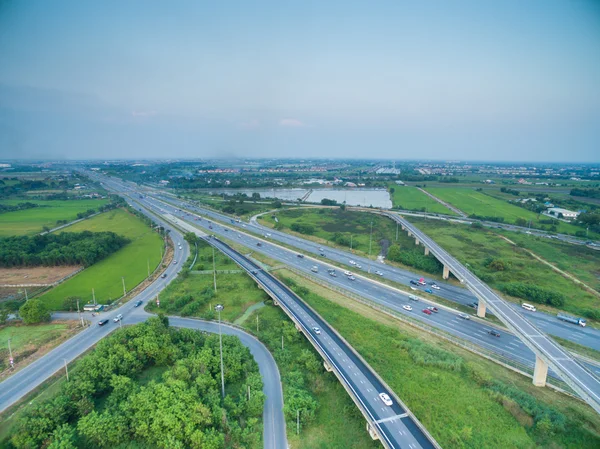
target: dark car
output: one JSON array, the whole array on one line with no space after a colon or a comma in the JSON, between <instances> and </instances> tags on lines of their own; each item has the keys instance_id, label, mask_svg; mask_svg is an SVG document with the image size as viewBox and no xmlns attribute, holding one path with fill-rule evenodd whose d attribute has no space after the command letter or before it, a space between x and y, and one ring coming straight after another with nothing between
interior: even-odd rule
<instances>
[{"instance_id":1,"label":"dark car","mask_svg":"<svg viewBox=\"0 0 600 449\"><path fill-rule=\"evenodd\" d=\"M262 245L262 243L258 242L256 245L256 246L261 247Z\"/></svg>"},{"instance_id":2,"label":"dark car","mask_svg":"<svg viewBox=\"0 0 600 449\"><path fill-rule=\"evenodd\" d=\"M500 337L500 333L495 330L491 329L493 330L488 330L488 334L492 335L490 336Z\"/></svg>"},{"instance_id":3,"label":"dark car","mask_svg":"<svg viewBox=\"0 0 600 449\"><path fill-rule=\"evenodd\" d=\"M168 274L164 273L161 275L161 279L162 277L163 279L167 277L167 275Z\"/></svg>"},{"instance_id":4,"label":"dark car","mask_svg":"<svg viewBox=\"0 0 600 449\"><path fill-rule=\"evenodd\" d=\"M297 254L297 257L300 258L304 258L304 255L302 254Z\"/></svg>"},{"instance_id":5,"label":"dark car","mask_svg":"<svg viewBox=\"0 0 600 449\"><path fill-rule=\"evenodd\" d=\"M410 280L410 284L415 285L419 285L418 282L419 281L414 280Z\"/></svg>"},{"instance_id":6,"label":"dark car","mask_svg":"<svg viewBox=\"0 0 600 449\"><path fill-rule=\"evenodd\" d=\"M102 326L109 322L109 320L107 319L102 319L104 320L100 320L98 323L99 326Z\"/></svg>"},{"instance_id":7,"label":"dark car","mask_svg":"<svg viewBox=\"0 0 600 449\"><path fill-rule=\"evenodd\" d=\"M325 256L325 255L322 251L320 254L320 256L326 257Z\"/></svg>"},{"instance_id":8,"label":"dark car","mask_svg":"<svg viewBox=\"0 0 600 449\"><path fill-rule=\"evenodd\" d=\"M134 306L135 307L140 307L138 306L142 305L143 302L141 300L137 300Z\"/></svg>"}]
</instances>

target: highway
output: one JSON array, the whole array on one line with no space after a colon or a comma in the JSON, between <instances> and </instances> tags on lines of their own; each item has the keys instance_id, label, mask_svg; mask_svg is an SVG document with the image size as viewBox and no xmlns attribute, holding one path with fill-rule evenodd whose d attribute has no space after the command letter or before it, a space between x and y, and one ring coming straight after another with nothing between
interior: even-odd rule
<instances>
[{"instance_id":1,"label":"highway","mask_svg":"<svg viewBox=\"0 0 600 449\"><path fill-rule=\"evenodd\" d=\"M434 241L405 219L394 214L386 214L403 225L431 250L438 260L450 268L453 274L480 298L484 299L487 305L495 314L504 323L533 351L544 356L544 359L553 370L557 374L591 406L600 414L600 379L587 370L566 351L529 321L523 314L519 313L464 266L444 250Z\"/></svg>"},{"instance_id":2,"label":"highway","mask_svg":"<svg viewBox=\"0 0 600 449\"><path fill-rule=\"evenodd\" d=\"M123 315L122 323L126 325L141 323L152 315L144 311L144 305L155 298L178 274L189 255L189 246L179 231L166 222L151 215L154 221L162 225L169 231L174 242L179 242L183 245L180 251L176 244L173 261L166 271L167 278L159 277L146 288L122 306L93 317L89 312L83 313L84 319L91 322L91 326L77 334L48 353L0 383L0 412L5 410L40 385L55 373L64 368L64 362L70 363L120 326L112 320L118 313ZM263 437L265 449L287 449L285 421L283 413L283 395L278 368L274 358L264 345L251 335L237 328L221 323L222 334L237 336L251 352L258 365L262 379L265 402L263 413ZM169 317L170 325L216 333L218 329L218 323L177 317ZM58 318L77 319L77 313L57 313L52 316ZM98 319L108 319L109 323L103 326L97 326ZM136 308L134 304L140 299L145 304Z\"/></svg>"},{"instance_id":3,"label":"highway","mask_svg":"<svg viewBox=\"0 0 600 449\"><path fill-rule=\"evenodd\" d=\"M235 227L244 232L250 231L264 236L268 233L268 240L279 242L296 248L306 254L310 254L317 258L324 258L319 254L323 253L328 261L347 266L351 271L364 273L373 272L377 270L381 271L386 279L405 285L410 285L410 280L419 279L421 275L403 269L388 265L342 250L322 245L279 231L273 230L259 224L254 216L249 223L235 222L231 223L232 218L205 208L199 207L190 203L163 195L153 195L162 200L176 204L180 207L193 211L217 221L226 222L231 227ZM588 327L584 328L558 320L555 316L540 312L533 313L525 311L517 304L509 304L518 313L526 313L528 318L547 333L579 344L600 351L600 330ZM456 286L445 282L435 281L441 289L432 291L433 295L464 305L469 306L478 300L474 294L461 286ZM425 287L430 289L430 285L414 287L420 290L415 293L422 293ZM363 268L358 269L355 265L348 264L351 259ZM260 252L260 248L255 249Z\"/></svg>"},{"instance_id":4,"label":"highway","mask_svg":"<svg viewBox=\"0 0 600 449\"><path fill-rule=\"evenodd\" d=\"M501 331L501 338L491 336L487 331L493 328L478 320L464 320L455 312L439 308L439 312L427 315L422 312L425 307L436 305L422 299L418 302L408 300L408 294L356 274L356 281L350 281L339 269L336 278L327 273L328 266L322 261L318 261L307 257L299 258L295 252L272 242L280 233L269 231L271 235L266 238L253 236L245 233L251 225L242 223L231 223L231 218L209 211L211 219L230 220L226 226L179 210L178 207L150 198L146 195L142 201L150 207L155 207L162 213L170 213L192 222L206 232L231 239L255 252L263 254L321 280L335 287L360 296L402 314L436 327L456 337L460 338L519 364L526 368L533 369L535 362L535 355L530 348L510 332ZM381 269L387 277L391 276L390 267L370 261L373 270ZM319 251L318 246L311 242L306 242L307 252ZM596 375L600 375L600 368L595 365L587 365ZM326 249L327 258L335 260L333 255L336 250ZM178 201L179 206L184 205L197 211L202 209ZM413 311L404 310L403 305L412 305ZM311 268L316 265L320 268L317 273L312 272ZM557 378L557 374L550 370L550 376ZM363 259L350 256L357 262ZM462 292L466 290L449 286ZM348 258L342 261L348 264ZM363 265L362 272L367 267ZM238 225L237 230L232 227ZM281 237L289 237L285 234Z\"/></svg>"},{"instance_id":5,"label":"highway","mask_svg":"<svg viewBox=\"0 0 600 449\"><path fill-rule=\"evenodd\" d=\"M136 200L146 208L165 219L188 231L192 231L231 258L262 286L279 304L306 336L336 375L365 416L386 448L438 448L439 446L393 392L355 351L319 316L286 286L249 259L236 251L220 240L209 236L198 227L199 220L194 220L173 208L143 197ZM386 405L378 395L385 392L394 400L391 406ZM113 181L109 181L111 188L127 192L127 186L121 186ZM317 335L314 330L315 326L321 330ZM210 225L204 223L210 233Z\"/></svg>"}]
</instances>

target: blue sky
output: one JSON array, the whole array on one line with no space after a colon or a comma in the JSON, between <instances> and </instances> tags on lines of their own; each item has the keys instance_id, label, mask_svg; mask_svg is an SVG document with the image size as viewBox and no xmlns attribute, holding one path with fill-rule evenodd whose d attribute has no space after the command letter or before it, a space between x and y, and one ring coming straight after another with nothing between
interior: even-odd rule
<instances>
[{"instance_id":1,"label":"blue sky","mask_svg":"<svg viewBox=\"0 0 600 449\"><path fill-rule=\"evenodd\" d=\"M0 158L57 158L294 156L571 161L599 161L600 144L600 2L577 0L410 2L398 1L282 1L164 2L140 1L0 1Z\"/></svg>"}]
</instances>

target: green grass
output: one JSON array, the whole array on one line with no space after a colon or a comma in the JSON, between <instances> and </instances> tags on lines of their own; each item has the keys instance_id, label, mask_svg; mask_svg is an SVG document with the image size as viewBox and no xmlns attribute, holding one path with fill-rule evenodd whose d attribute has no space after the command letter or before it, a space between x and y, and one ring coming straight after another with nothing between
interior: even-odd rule
<instances>
[{"instance_id":1,"label":"green grass","mask_svg":"<svg viewBox=\"0 0 600 449\"><path fill-rule=\"evenodd\" d=\"M499 288L504 282L519 282L530 283L540 287L552 290L564 296L565 303L562 309L581 316L584 310L600 308L600 299L573 282L563 277L541 262L537 260L517 246L512 245L503 239L493 230L485 228L477 229L465 225L408 217L409 220L474 272L492 287ZM487 268L484 263L488 258L504 260L509 267L503 271L494 271ZM578 245L568 254L555 252L553 257L563 260L567 265L577 258ZM584 258L586 266L592 267L594 263ZM516 233L504 233L510 238L517 237ZM544 247L548 253L551 248Z\"/></svg>"},{"instance_id":2,"label":"green grass","mask_svg":"<svg viewBox=\"0 0 600 449\"><path fill-rule=\"evenodd\" d=\"M514 224L519 217L527 221L531 220L534 225L543 226L539 222L540 219L549 219L547 216L540 215L520 207L510 204L506 201L501 200L477 191L475 189L450 187L427 187L426 190L441 199L453 205L468 215L475 214L480 216L493 217L504 217L504 222ZM557 232L573 234L582 229L569 223L559 222Z\"/></svg>"},{"instance_id":3,"label":"green grass","mask_svg":"<svg viewBox=\"0 0 600 449\"><path fill-rule=\"evenodd\" d=\"M96 231L111 231L129 238L133 241L105 259L95 264L46 293L40 297L51 310L60 310L65 298L72 296L80 297L83 304L92 301L92 288L94 288L97 302L101 304L107 304L123 295L122 281L121 277L125 277L125 284L128 291L135 287L147 277L147 266L149 261L151 273L160 262L163 243L161 237L138 218L126 211L121 209L107 212L64 229L64 232L77 232L85 230Z\"/></svg>"},{"instance_id":4,"label":"green grass","mask_svg":"<svg viewBox=\"0 0 600 449\"><path fill-rule=\"evenodd\" d=\"M26 326L6 326L0 329L0 351L8 351L8 339L11 338L11 349L16 352L29 345L33 345L40 346L57 337L70 327L66 324L61 323L59 324L46 324Z\"/></svg>"},{"instance_id":5,"label":"green grass","mask_svg":"<svg viewBox=\"0 0 600 449\"><path fill-rule=\"evenodd\" d=\"M36 208L4 213L0 215L0 236L21 235L25 235L34 234L42 231L44 226L51 227L55 227L58 220L64 220L71 221L76 219L78 213L87 211L89 209L97 209L101 206L106 204L109 200L52 200L48 201L38 200L2 200L0 204L13 205L26 201L38 204L41 206Z\"/></svg>"},{"instance_id":6,"label":"green grass","mask_svg":"<svg viewBox=\"0 0 600 449\"><path fill-rule=\"evenodd\" d=\"M540 389L533 386L530 380L432 336L402 325L390 318L317 286L289 273L281 272L282 276L291 277L296 285L310 289L301 296L324 317L366 360L392 388L430 432L442 447L479 448L518 448L551 447L594 448L600 444L600 421L593 410L578 400L556 393L549 389ZM549 435L535 427L533 418L508 392L498 393L499 387L526 394L531 402L564 415L567 420L565 429ZM314 292L324 293L328 298L339 296L335 301L328 300ZM359 313L346 307L353 307Z\"/></svg>"},{"instance_id":7,"label":"green grass","mask_svg":"<svg viewBox=\"0 0 600 449\"><path fill-rule=\"evenodd\" d=\"M446 207L428 196L415 187L407 186L399 186L394 183L392 183L388 186L394 188L394 193L391 195L392 199L393 207L406 210L411 210L442 214L451 215L457 215Z\"/></svg>"},{"instance_id":8,"label":"green grass","mask_svg":"<svg viewBox=\"0 0 600 449\"><path fill-rule=\"evenodd\" d=\"M192 270L200 271L213 269L213 251L211 246L201 240L198 245L198 257ZM215 266L216 270L240 270L239 266L231 259L216 249L214 252L215 260ZM193 253L195 247L191 246L191 252Z\"/></svg>"}]
</instances>

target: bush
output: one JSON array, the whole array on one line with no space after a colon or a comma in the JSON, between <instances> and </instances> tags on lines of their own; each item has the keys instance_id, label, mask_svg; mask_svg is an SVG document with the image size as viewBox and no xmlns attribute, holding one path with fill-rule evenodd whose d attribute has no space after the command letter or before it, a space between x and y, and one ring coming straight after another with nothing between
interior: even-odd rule
<instances>
[{"instance_id":1,"label":"bush","mask_svg":"<svg viewBox=\"0 0 600 449\"><path fill-rule=\"evenodd\" d=\"M519 282L513 282L500 285L500 290L509 295L528 300L528 301L537 303L550 305L556 307L564 306L564 297L554 291L542 288L532 284L527 284Z\"/></svg>"},{"instance_id":2,"label":"bush","mask_svg":"<svg viewBox=\"0 0 600 449\"><path fill-rule=\"evenodd\" d=\"M291 230L292 230L299 233L307 235L311 235L314 234L315 230L314 226L312 225L300 222L295 222L297 223L294 223L290 226Z\"/></svg>"},{"instance_id":3,"label":"bush","mask_svg":"<svg viewBox=\"0 0 600 449\"><path fill-rule=\"evenodd\" d=\"M50 313L47 309L45 305L38 299L32 299L27 301L24 305L20 307L19 314L23 320L24 324L38 324L38 323L50 321L51 317Z\"/></svg>"}]
</instances>

